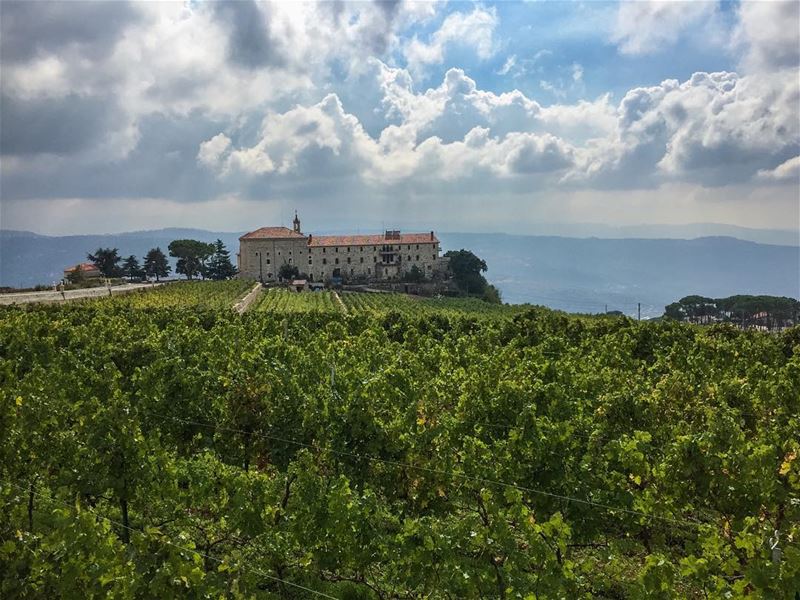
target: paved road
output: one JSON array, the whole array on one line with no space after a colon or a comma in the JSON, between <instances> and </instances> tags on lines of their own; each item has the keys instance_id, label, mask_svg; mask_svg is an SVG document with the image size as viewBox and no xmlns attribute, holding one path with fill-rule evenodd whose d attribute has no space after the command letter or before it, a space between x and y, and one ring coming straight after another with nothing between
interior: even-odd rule
<instances>
[{"instance_id":1,"label":"paved road","mask_svg":"<svg viewBox=\"0 0 800 600\"><path fill-rule=\"evenodd\" d=\"M82 289L65 291L63 298L61 292L47 291L0 294L0 305L45 302L62 302L66 300L71 300L85 298L109 296L109 289L105 287L94 288ZM111 295L117 295L127 293L145 288L152 288L155 284L124 284L111 287Z\"/></svg>"}]
</instances>

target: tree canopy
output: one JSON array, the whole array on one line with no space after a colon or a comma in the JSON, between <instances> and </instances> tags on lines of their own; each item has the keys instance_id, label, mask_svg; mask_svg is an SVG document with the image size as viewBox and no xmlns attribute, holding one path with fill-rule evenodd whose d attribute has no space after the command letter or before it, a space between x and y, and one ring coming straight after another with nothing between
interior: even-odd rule
<instances>
[{"instance_id":1,"label":"tree canopy","mask_svg":"<svg viewBox=\"0 0 800 600\"><path fill-rule=\"evenodd\" d=\"M130 255L123 261L122 270L125 275L131 280L139 278L143 275L143 271L136 256Z\"/></svg>"},{"instance_id":2,"label":"tree canopy","mask_svg":"<svg viewBox=\"0 0 800 600\"><path fill-rule=\"evenodd\" d=\"M279 268L278 272L278 276L280 280L289 281L298 278L300 274L299 270L297 266L285 263Z\"/></svg>"},{"instance_id":3,"label":"tree canopy","mask_svg":"<svg viewBox=\"0 0 800 600\"><path fill-rule=\"evenodd\" d=\"M762 322L767 326L783 326L796 324L800 313L800 301L793 298L762 295L737 295L724 298L710 298L697 295L690 295L666 306L664 316L671 319L699 323L710 323L722 321L744 324L757 321Z\"/></svg>"},{"instance_id":4,"label":"tree canopy","mask_svg":"<svg viewBox=\"0 0 800 600\"><path fill-rule=\"evenodd\" d=\"M179 239L171 242L168 247L170 256L177 258L176 269L177 273L186 275L187 279L191 280L198 275L205 277L206 267L206 260L214 253L215 249L214 244L206 243L200 241L188 239Z\"/></svg>"},{"instance_id":5,"label":"tree canopy","mask_svg":"<svg viewBox=\"0 0 800 600\"><path fill-rule=\"evenodd\" d=\"M155 277L158 282L161 277L167 277L171 271L171 267L166 256L160 248L156 247L149 250L144 259L144 269L146 274L151 277Z\"/></svg>"},{"instance_id":6,"label":"tree canopy","mask_svg":"<svg viewBox=\"0 0 800 600\"><path fill-rule=\"evenodd\" d=\"M487 263L470 251L462 249L457 251L448 251L443 255L449 259L448 270L459 289L464 293L472 295L477 295L490 302L497 303L502 302L499 290L489 284L482 273L487 271Z\"/></svg>"},{"instance_id":7,"label":"tree canopy","mask_svg":"<svg viewBox=\"0 0 800 600\"><path fill-rule=\"evenodd\" d=\"M235 276L237 272L230 259L230 253L219 238L213 245L214 251L207 263L206 268L206 277L213 280L224 280L229 279Z\"/></svg>"},{"instance_id":8,"label":"tree canopy","mask_svg":"<svg viewBox=\"0 0 800 600\"><path fill-rule=\"evenodd\" d=\"M87 254L87 259L95 265L104 277L110 278L122 276L122 270L119 265L121 258L118 253L118 248L99 248L92 254Z\"/></svg>"}]
</instances>

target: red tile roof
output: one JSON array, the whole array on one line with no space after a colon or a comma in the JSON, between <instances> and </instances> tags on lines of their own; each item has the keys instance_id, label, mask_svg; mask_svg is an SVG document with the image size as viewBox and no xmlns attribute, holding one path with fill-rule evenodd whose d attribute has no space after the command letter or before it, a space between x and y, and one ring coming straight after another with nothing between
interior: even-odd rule
<instances>
[{"instance_id":1,"label":"red tile roof","mask_svg":"<svg viewBox=\"0 0 800 600\"><path fill-rule=\"evenodd\" d=\"M240 237L239 240L250 239L262 239L271 238L290 239L305 238L305 235L294 231L285 227L264 227L248 233Z\"/></svg>"},{"instance_id":2,"label":"red tile roof","mask_svg":"<svg viewBox=\"0 0 800 600\"><path fill-rule=\"evenodd\" d=\"M71 272L76 271L79 266L81 271L85 272L90 271L100 271L93 263L79 263L81 264L71 266L64 269L64 272Z\"/></svg>"},{"instance_id":3,"label":"red tile roof","mask_svg":"<svg viewBox=\"0 0 800 600\"><path fill-rule=\"evenodd\" d=\"M405 244L438 243L439 240L430 232L426 233L401 233L399 238L387 239L384 234L364 235L345 235L319 236L313 235L310 240L309 245L313 247L330 246L355 246L362 245Z\"/></svg>"},{"instance_id":4,"label":"red tile roof","mask_svg":"<svg viewBox=\"0 0 800 600\"><path fill-rule=\"evenodd\" d=\"M259 239L308 239L308 245L313 247L332 246L356 246L360 245L405 244L438 243L439 241L433 232L423 233L400 233L398 237L387 238L384 234L360 235L327 235L321 236L301 234L285 227L263 227L239 237L240 240Z\"/></svg>"}]
</instances>

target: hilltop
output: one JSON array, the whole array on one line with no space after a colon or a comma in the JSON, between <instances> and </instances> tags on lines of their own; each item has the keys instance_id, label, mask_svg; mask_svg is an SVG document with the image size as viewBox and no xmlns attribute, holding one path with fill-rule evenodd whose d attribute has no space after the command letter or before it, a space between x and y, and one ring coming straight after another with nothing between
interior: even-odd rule
<instances>
[{"instance_id":1,"label":"hilltop","mask_svg":"<svg viewBox=\"0 0 800 600\"><path fill-rule=\"evenodd\" d=\"M465 233L439 233L443 250L469 248L486 261L489 267L487 278L499 288L506 302L542 304L574 312L603 312L606 308L633 315L641 302L643 316L653 317L663 315L664 307L678 298L693 294L716 297L744 294L800 297L800 253L796 246L764 244L727 237L708 237L693 239L612 239ZM85 254L101 246L119 247L121 254L141 256L154 246L165 248L174 239L183 237L209 242L219 238L235 254L240 233L215 232L193 229L164 229L108 235L51 237L21 232L0 231L0 285L29 286L61 279L63 267L85 259Z\"/></svg>"}]
</instances>

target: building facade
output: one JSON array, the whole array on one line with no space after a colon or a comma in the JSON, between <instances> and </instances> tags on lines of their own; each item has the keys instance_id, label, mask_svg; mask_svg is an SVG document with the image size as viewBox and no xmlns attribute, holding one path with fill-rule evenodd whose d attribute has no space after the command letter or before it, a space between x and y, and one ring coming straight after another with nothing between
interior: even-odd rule
<instances>
[{"instance_id":1,"label":"building facade","mask_svg":"<svg viewBox=\"0 0 800 600\"><path fill-rule=\"evenodd\" d=\"M284 227L264 227L241 236L237 264L241 277L253 278L265 282L277 281L280 267L285 264L294 265L312 281L327 281L333 278L340 278L345 281L383 281L399 279L416 266L429 278L445 265L440 256L440 243L433 231L426 233L402 233L396 230L374 235L352 235L320 236L301 233L299 217L295 215L292 229Z\"/></svg>"}]
</instances>

